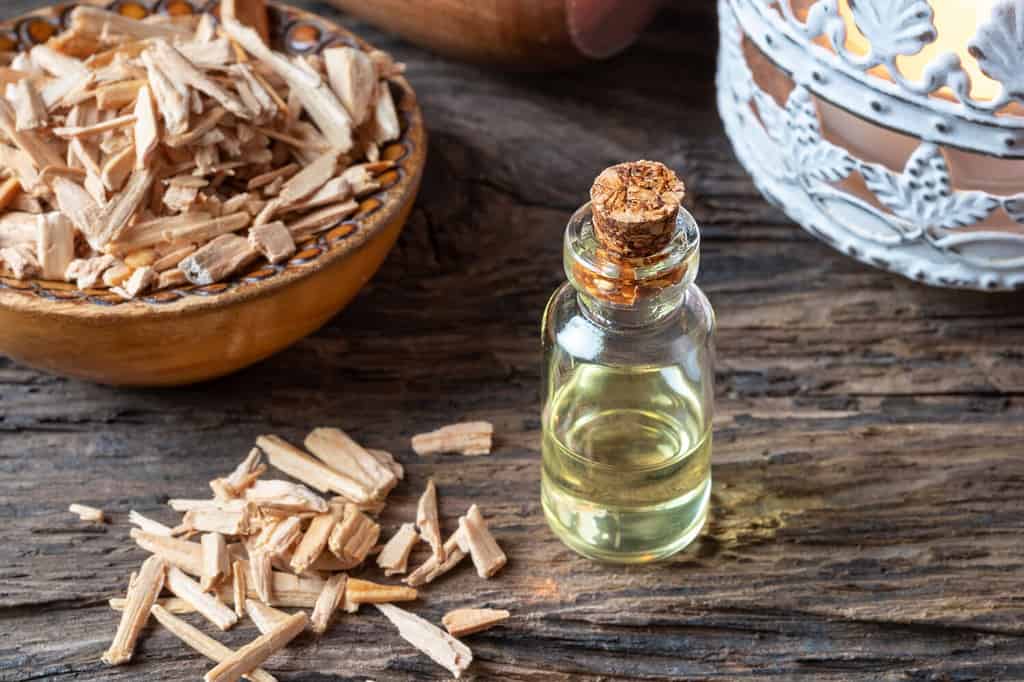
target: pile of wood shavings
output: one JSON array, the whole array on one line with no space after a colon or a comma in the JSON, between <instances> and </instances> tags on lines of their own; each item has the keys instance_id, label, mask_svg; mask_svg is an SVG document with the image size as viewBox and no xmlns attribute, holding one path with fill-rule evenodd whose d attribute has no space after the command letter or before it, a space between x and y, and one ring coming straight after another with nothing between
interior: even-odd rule
<instances>
[{"instance_id":1,"label":"pile of wood shavings","mask_svg":"<svg viewBox=\"0 0 1024 682\"><path fill-rule=\"evenodd\" d=\"M258 682L275 679L259 666L308 627L317 634L325 633L339 608L354 614L362 604L373 604L397 627L400 635L458 678L472 661L472 651L456 638L490 628L510 617L509 611L471 608L453 610L442 618L447 632L392 603L419 599L419 589L470 557L480 578L492 578L508 561L476 504L459 519L458 529L442 542L436 487L431 479L420 499L415 523L405 523L385 544L379 545L380 527L373 517L384 509L388 494L404 476L404 469L390 453L364 448L339 429L317 428L304 440L305 451L274 435L261 436L248 456L229 475L210 481L213 499L170 499L171 508L185 514L175 529L133 511L129 514L134 542L153 555L130 578L126 597L111 599L111 607L122 612L121 623L103 660L112 666L128 662L150 615L186 644L217 663L203 678L208 682L223 682L244 676ZM197 612L223 631L248 615L263 635L235 651L174 615ZM431 546L431 556L404 579L406 586L382 584L349 577L346 572L360 567L376 552L376 564L388 576L406 573L411 550L421 538ZM299 482L264 479L269 467L273 466ZM275 607L312 608L288 614ZM309 488L336 495L328 500ZM88 508L74 504L76 514Z\"/></svg>"},{"instance_id":2,"label":"pile of wood shavings","mask_svg":"<svg viewBox=\"0 0 1024 682\"><path fill-rule=\"evenodd\" d=\"M69 30L0 65L0 81L7 89L0 103L0 272L21 279L68 280L81 289L109 289L126 298L181 285L208 285L227 278L262 258L279 264L295 253L297 244L357 213L359 198L380 188L377 178L394 164L380 159L380 147L400 137L401 128L389 85L405 68L380 51L365 52L348 46L331 48L316 56L290 57L271 50L266 43L267 10L262 0L223 0L219 25L212 15L180 17L153 16L141 21L84 4L71 11Z\"/></svg>"}]
</instances>

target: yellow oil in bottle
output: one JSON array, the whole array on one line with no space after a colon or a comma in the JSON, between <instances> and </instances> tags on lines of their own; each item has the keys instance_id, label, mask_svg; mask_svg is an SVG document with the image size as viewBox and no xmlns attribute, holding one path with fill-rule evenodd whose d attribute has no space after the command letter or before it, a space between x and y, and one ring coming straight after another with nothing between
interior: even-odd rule
<instances>
[{"instance_id":1,"label":"yellow oil in bottle","mask_svg":"<svg viewBox=\"0 0 1024 682\"><path fill-rule=\"evenodd\" d=\"M711 427L698 386L689 381L682 367L616 367L593 364L578 364L549 398L543 418L543 445L542 502L550 526L567 545L588 558L623 563L643 563L668 557L689 544L700 532L706 519L710 492Z\"/></svg>"}]
</instances>

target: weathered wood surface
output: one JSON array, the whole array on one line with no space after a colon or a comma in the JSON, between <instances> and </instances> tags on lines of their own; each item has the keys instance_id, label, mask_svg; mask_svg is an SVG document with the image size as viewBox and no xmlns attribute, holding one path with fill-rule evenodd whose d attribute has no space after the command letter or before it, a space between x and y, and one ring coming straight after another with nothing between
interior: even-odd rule
<instances>
[{"instance_id":1,"label":"weathered wood surface","mask_svg":"<svg viewBox=\"0 0 1024 682\"><path fill-rule=\"evenodd\" d=\"M0 680L195 680L210 666L157 627L145 637L131 666L110 670L98 661L117 625L104 600L125 590L127 576L144 558L127 540L129 507L171 522L165 499L206 494L206 481L233 465L262 431L298 438L316 424L340 425L366 443L398 453L409 473L385 518L389 528L413 517L416 497L428 475L438 479L446 528L475 499L486 509L512 560L498 580L479 582L468 564L431 586L414 610L434 621L457 605L509 608L515 616L506 627L466 638L475 651L474 679L660 679L955 680L1024 679L1024 303L1020 297L931 290L854 263L814 241L764 203L733 158L713 110L713 16L697 11L665 15L635 50L606 64L563 75L509 76L443 61L356 24L357 29L408 62L432 132L431 158L422 197L404 237L382 271L352 307L311 338L255 368L211 384L175 391L123 391L52 377L0 360ZM720 317L714 516L702 541L670 565L631 569L608 568L576 558L544 526L539 503L538 323L546 298L560 281L561 227L597 172L609 163L636 157L657 157L685 171L704 236L702 282ZM306 636L267 665L284 681L445 679L443 672L400 640L379 613L343 618L321 641ZM408 435L459 418L493 418L501 437L497 452L489 458L417 459L408 448ZM114 522L100 530L64 512L71 500L104 507ZM248 625L217 638L238 647L256 632ZM18 12L33 3L7 0L3 12ZM338 14L320 3L304 3L328 15Z\"/></svg>"}]
</instances>

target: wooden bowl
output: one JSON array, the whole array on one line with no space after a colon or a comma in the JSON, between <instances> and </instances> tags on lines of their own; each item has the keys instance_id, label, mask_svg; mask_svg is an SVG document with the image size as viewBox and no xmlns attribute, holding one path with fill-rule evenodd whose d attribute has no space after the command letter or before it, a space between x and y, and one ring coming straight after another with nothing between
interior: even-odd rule
<instances>
[{"instance_id":1,"label":"wooden bowl","mask_svg":"<svg viewBox=\"0 0 1024 682\"><path fill-rule=\"evenodd\" d=\"M606 58L628 47L640 34L666 0L330 0L338 7L422 46L444 55L464 60L526 70L564 67L595 59Z\"/></svg>"},{"instance_id":2,"label":"wooden bowl","mask_svg":"<svg viewBox=\"0 0 1024 682\"><path fill-rule=\"evenodd\" d=\"M401 78L393 89L404 129L401 139L382 150L382 157L396 161L396 168L380 178L382 189L362 201L358 214L303 244L289 262L274 266L265 263L224 282L205 287L183 286L127 302L106 290L80 290L64 282L16 280L0 277L0 352L32 367L106 384L141 386L183 385L225 375L264 359L318 329L347 305L378 269L395 242L411 210L421 179L426 157L426 135L414 92ZM277 4L270 11L271 40L275 48L297 55L344 43L369 50L368 45L344 29L313 14ZM0 49L19 49L47 39L66 20L71 4L38 11L0 25ZM146 7L140 2L123 0L109 5L126 13ZM157 6L191 7L186 0L163 1Z\"/></svg>"}]
</instances>

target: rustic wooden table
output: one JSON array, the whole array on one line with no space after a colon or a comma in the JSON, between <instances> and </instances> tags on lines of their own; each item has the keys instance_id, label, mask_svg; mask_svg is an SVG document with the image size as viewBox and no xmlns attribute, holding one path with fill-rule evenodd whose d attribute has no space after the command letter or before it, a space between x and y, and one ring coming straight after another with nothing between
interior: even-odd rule
<instances>
[{"instance_id":1,"label":"rustic wooden table","mask_svg":"<svg viewBox=\"0 0 1024 682\"><path fill-rule=\"evenodd\" d=\"M480 582L466 565L428 588L416 611L435 621L449 608L471 604L509 608L516 616L506 627L471 637L475 680L654 679L963 680L1024 679L1024 302L1018 297L932 290L852 262L807 236L763 201L731 154L713 103L715 19L709 9L664 15L636 49L607 63L560 75L505 75L442 60L357 24L356 29L407 62L430 126L431 156L421 198L401 241L382 270L353 306L310 338L256 367L215 383L177 390L119 390L60 379L0 359L0 680L196 680L210 665L156 627L145 637L131 666L108 670L99 661L118 620L106 605L145 556L128 541L128 509L172 521L165 499L202 495L208 480L234 466L260 432L298 438L314 425L341 425L365 443L397 452L409 472L385 517L386 529L412 517L417 494L429 475L438 479L447 529L472 500L482 503L512 560L499 579ZM559 283L561 230L597 171L612 162L639 157L658 158L685 172L704 239L701 278L720 319L712 522L698 544L668 565L623 570L590 563L567 551L546 529L539 503L539 320L546 298ZM443 671L407 646L378 613L343 618L321 641L306 636L267 665L284 681L444 679ZM492 419L500 439L492 457L419 459L408 449L409 434L463 417ZM72 500L108 509L113 522L101 528L78 522L65 511ZM254 635L250 624L220 637L237 647ZM7 15L40 4L31 0L5 0ZM304 2L316 12L339 15L322 3Z\"/></svg>"}]
</instances>

